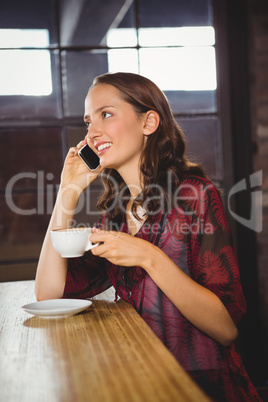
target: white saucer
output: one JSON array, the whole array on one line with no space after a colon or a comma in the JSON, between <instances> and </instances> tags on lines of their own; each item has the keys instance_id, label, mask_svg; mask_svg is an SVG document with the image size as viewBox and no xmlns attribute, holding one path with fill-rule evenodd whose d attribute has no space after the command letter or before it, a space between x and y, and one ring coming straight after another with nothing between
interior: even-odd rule
<instances>
[{"instance_id":1,"label":"white saucer","mask_svg":"<svg viewBox=\"0 0 268 402\"><path fill-rule=\"evenodd\" d=\"M53 299L31 303L23 306L22 307L27 313L32 314L38 317L45 318L61 318L71 316L76 314L84 310L89 307L93 303L89 300L75 299Z\"/></svg>"}]
</instances>

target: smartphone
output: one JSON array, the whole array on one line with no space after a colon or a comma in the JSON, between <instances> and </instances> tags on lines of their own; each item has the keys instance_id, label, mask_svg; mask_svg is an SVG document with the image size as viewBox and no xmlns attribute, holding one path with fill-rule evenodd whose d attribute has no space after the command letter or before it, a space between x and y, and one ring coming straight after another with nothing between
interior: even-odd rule
<instances>
[{"instance_id":1,"label":"smartphone","mask_svg":"<svg viewBox=\"0 0 268 402\"><path fill-rule=\"evenodd\" d=\"M100 163L98 155L86 144L78 151L78 154L91 171L93 171L97 169L99 167Z\"/></svg>"}]
</instances>

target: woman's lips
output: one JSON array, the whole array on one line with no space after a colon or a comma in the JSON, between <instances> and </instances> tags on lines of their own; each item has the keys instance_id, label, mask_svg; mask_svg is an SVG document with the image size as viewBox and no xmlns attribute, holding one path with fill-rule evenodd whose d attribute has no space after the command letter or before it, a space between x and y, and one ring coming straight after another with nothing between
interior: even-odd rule
<instances>
[{"instance_id":1,"label":"woman's lips","mask_svg":"<svg viewBox=\"0 0 268 402\"><path fill-rule=\"evenodd\" d=\"M95 146L96 150L97 148L98 154L98 155L102 154L108 150L112 145L112 143L110 142L100 142L102 143L97 143Z\"/></svg>"}]
</instances>

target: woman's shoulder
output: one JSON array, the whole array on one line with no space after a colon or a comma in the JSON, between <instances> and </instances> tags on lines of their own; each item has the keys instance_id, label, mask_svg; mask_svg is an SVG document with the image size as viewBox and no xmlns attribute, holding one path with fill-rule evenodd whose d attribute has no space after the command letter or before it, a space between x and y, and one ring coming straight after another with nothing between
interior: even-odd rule
<instances>
[{"instance_id":1,"label":"woman's shoulder","mask_svg":"<svg viewBox=\"0 0 268 402\"><path fill-rule=\"evenodd\" d=\"M211 179L207 178L208 177L203 177L191 174L185 174L180 184L180 188L182 191L185 190L189 191L192 187L194 191L206 191L204 192L211 191L218 191L218 190L216 186Z\"/></svg>"},{"instance_id":2,"label":"woman's shoulder","mask_svg":"<svg viewBox=\"0 0 268 402\"><path fill-rule=\"evenodd\" d=\"M180 183L179 187L174 195L174 205L180 206L188 215L192 215L199 216L200 219L204 217L208 212L211 208L217 211L222 208L221 205L222 203L219 191L213 182L209 178L197 176L198 175L187 174Z\"/></svg>"}]
</instances>

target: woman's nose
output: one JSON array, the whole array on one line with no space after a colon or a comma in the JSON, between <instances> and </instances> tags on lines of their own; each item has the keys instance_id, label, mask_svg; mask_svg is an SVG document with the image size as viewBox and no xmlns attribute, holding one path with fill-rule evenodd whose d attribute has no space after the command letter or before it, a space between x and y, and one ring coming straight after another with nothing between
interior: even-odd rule
<instances>
[{"instance_id":1,"label":"woman's nose","mask_svg":"<svg viewBox=\"0 0 268 402\"><path fill-rule=\"evenodd\" d=\"M91 123L88 127L86 136L87 136L89 140L91 140L95 138L100 136L101 134L100 130L98 128L95 124Z\"/></svg>"}]
</instances>

